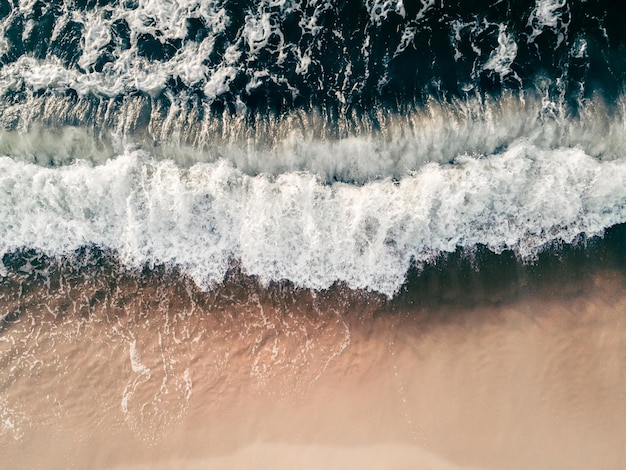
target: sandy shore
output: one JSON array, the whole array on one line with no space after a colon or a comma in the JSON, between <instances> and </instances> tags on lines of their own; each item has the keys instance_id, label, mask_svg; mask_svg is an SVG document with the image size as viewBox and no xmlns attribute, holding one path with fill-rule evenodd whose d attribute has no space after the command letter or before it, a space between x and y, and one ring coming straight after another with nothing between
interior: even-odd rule
<instances>
[{"instance_id":1,"label":"sandy shore","mask_svg":"<svg viewBox=\"0 0 626 470\"><path fill-rule=\"evenodd\" d=\"M12 468L113 468L124 469L171 468L251 469L324 468L406 469L419 468L622 468L626 467L626 281L619 271L597 270L584 281L561 291L550 288L497 300L429 306L406 300L390 302L374 295L337 289L317 294L285 288L266 289L234 280L211 294L200 293L188 281L160 279L157 275L142 283L128 276L113 281L99 276L24 285L18 297L16 284L5 283L1 303L11 313L0 335L0 453Z\"/></svg>"}]
</instances>

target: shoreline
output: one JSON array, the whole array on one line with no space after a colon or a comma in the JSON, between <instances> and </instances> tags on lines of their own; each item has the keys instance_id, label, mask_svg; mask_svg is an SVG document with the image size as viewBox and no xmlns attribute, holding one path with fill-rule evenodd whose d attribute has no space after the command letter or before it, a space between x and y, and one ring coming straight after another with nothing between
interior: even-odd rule
<instances>
[{"instance_id":1,"label":"shoreline","mask_svg":"<svg viewBox=\"0 0 626 470\"><path fill-rule=\"evenodd\" d=\"M585 270L564 269L571 277L543 276L509 291L463 300L463 292L471 292L471 283L450 299L428 304L403 295L391 301L377 295L339 288L321 293L279 286L263 288L249 279L233 277L223 287L209 293L196 290L190 281L156 271L141 278L127 276L107 278L98 270L63 276L51 283L40 281L22 284L20 296L14 288L2 292L5 305L18 305L22 314L6 322L0 336L1 368L9 372L0 384L0 450L19 468L88 465L93 468L230 468L286 468L301 457L300 466L339 468L346 462L359 462L366 469L382 461L391 468L412 468L407 462L421 461L432 468L584 468L601 463L605 469L624 466L626 390L626 277L622 270L597 267Z\"/></svg>"}]
</instances>

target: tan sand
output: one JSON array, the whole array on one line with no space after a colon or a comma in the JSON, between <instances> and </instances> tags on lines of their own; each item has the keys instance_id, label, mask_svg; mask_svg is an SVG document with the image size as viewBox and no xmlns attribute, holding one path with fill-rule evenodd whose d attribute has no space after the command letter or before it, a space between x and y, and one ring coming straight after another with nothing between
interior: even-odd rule
<instances>
[{"instance_id":1,"label":"tan sand","mask_svg":"<svg viewBox=\"0 0 626 470\"><path fill-rule=\"evenodd\" d=\"M57 284L5 284L0 304L7 312L16 312L0 334L0 455L6 468L231 469L265 469L562 468L626 468L626 281L619 272L599 272L564 293L555 286L504 301L418 307L340 289L318 294L283 288L264 289L238 279L210 294L201 294L187 280L158 278L140 282L132 278L64 280Z\"/></svg>"}]
</instances>

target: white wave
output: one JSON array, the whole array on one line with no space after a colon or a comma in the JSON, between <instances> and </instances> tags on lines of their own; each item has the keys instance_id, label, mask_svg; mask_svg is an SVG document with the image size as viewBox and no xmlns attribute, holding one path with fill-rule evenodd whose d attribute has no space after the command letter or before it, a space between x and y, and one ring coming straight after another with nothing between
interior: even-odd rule
<instances>
[{"instance_id":1,"label":"white wave","mask_svg":"<svg viewBox=\"0 0 626 470\"><path fill-rule=\"evenodd\" d=\"M178 266L204 286L221 281L233 260L239 261L246 272L265 281L287 279L302 287L323 289L340 280L353 288L369 289L392 295L399 289L411 264L427 262L442 253L482 244L496 252L512 248L523 258L533 257L544 245L558 239L569 243L579 234L595 235L612 225L626 221L626 160L600 161L577 149L541 149L521 139L503 153L484 157L461 156L452 164L431 163L397 182L387 178L358 186L342 183L324 184L311 173L287 173L276 176L247 176L224 161L194 165L186 170L169 161L155 161L143 152L127 153L96 167L84 163L53 169L20 162L7 157L0 159L0 255L26 246L56 256L91 243L114 250L128 267L165 263Z\"/></svg>"}]
</instances>

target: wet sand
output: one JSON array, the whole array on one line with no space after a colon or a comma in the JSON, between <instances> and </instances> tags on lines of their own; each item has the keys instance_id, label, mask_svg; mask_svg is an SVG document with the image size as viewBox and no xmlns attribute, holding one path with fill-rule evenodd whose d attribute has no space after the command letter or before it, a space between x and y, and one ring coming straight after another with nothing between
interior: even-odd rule
<instances>
[{"instance_id":1,"label":"wet sand","mask_svg":"<svg viewBox=\"0 0 626 470\"><path fill-rule=\"evenodd\" d=\"M515 284L519 288L471 296L462 288L451 301L421 302L408 294L391 301L376 295L337 287L328 292L314 293L285 286L263 287L237 274L212 292L204 293L176 274L156 271L143 276L115 275L106 269L40 279L35 275L13 275L3 281L0 302L7 314L0 337L0 453L11 468L113 468L120 469L177 468L245 469L330 468L401 469L424 468L622 468L626 467L626 276L619 269L594 269L574 279Z\"/></svg>"}]
</instances>

